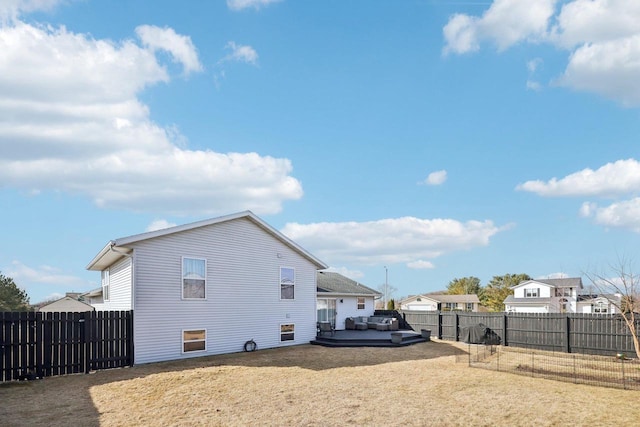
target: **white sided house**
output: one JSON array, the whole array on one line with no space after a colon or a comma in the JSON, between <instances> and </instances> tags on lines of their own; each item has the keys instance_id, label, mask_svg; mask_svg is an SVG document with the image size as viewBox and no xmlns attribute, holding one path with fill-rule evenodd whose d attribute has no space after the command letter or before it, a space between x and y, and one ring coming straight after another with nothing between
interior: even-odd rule
<instances>
[{"instance_id":1,"label":"white sided house","mask_svg":"<svg viewBox=\"0 0 640 427\"><path fill-rule=\"evenodd\" d=\"M506 312L537 313L576 313L578 297L583 287L581 278L563 278L559 279L548 279L528 280L524 281L513 287L514 294L507 297L504 301Z\"/></svg>"},{"instance_id":2,"label":"white sided house","mask_svg":"<svg viewBox=\"0 0 640 427\"><path fill-rule=\"evenodd\" d=\"M477 294L464 294L460 295L440 294L423 294L421 295L414 295L400 301L400 309L406 311L457 311L478 312L480 302Z\"/></svg>"},{"instance_id":3,"label":"white sided house","mask_svg":"<svg viewBox=\"0 0 640 427\"><path fill-rule=\"evenodd\" d=\"M373 316L375 311L375 299L381 297L380 293L340 274L335 272L319 271L317 278L317 321L329 321L337 331L346 329L345 319L349 317Z\"/></svg>"},{"instance_id":4,"label":"white sided house","mask_svg":"<svg viewBox=\"0 0 640 427\"><path fill-rule=\"evenodd\" d=\"M260 349L308 343L316 337L316 271L328 267L322 262L249 211L117 239L109 242L88 265L87 269L101 272L102 292L93 292L90 299L97 310L134 310L134 364L242 351L246 342L252 338Z\"/></svg>"}]
</instances>

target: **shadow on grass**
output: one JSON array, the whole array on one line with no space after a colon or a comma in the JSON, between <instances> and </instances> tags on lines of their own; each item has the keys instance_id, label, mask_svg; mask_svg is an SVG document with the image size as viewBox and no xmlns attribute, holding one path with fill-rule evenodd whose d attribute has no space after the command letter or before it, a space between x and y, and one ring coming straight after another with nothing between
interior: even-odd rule
<instances>
[{"instance_id":1,"label":"shadow on grass","mask_svg":"<svg viewBox=\"0 0 640 427\"><path fill-rule=\"evenodd\" d=\"M36 426L79 425L91 427L100 425L100 414L92 399L90 391L92 387L122 381L127 381L150 376L218 366L233 366L259 368L294 368L320 371L341 368L378 365L408 361L427 360L464 354L464 350L450 343L442 342L427 342L405 347L387 348L332 348L309 345L300 345L281 348L260 350L249 353L237 353L139 365L133 367L100 371L90 374L83 374L54 377L28 382L17 382L0 384L0 418L2 426Z\"/></svg>"}]
</instances>

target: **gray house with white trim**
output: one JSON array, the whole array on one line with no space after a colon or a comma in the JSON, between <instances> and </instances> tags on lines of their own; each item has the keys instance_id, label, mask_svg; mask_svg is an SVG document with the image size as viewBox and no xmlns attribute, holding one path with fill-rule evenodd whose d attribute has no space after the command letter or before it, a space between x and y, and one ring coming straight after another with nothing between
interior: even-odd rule
<instances>
[{"instance_id":1,"label":"gray house with white trim","mask_svg":"<svg viewBox=\"0 0 640 427\"><path fill-rule=\"evenodd\" d=\"M86 269L101 272L102 292L93 293L90 300L97 310L134 310L134 364L242 351L246 341L253 339L261 349L307 343L316 337L316 284L317 270L326 269L327 265L249 211L112 240L90 262Z\"/></svg>"}]
</instances>

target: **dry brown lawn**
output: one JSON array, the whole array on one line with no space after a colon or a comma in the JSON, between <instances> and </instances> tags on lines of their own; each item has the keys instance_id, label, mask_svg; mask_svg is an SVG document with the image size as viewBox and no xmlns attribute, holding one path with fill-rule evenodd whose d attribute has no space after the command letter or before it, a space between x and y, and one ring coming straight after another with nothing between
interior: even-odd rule
<instances>
[{"instance_id":1,"label":"dry brown lawn","mask_svg":"<svg viewBox=\"0 0 640 427\"><path fill-rule=\"evenodd\" d=\"M464 346L447 342L430 342L402 348L327 348L309 345L137 366L132 368L96 372L92 374L49 378L37 381L0 385L0 426L175 426L210 425L338 426L349 425L502 426L633 425L640 417L640 392L581 385L471 368L465 363L456 363L456 356L464 352Z\"/></svg>"}]
</instances>

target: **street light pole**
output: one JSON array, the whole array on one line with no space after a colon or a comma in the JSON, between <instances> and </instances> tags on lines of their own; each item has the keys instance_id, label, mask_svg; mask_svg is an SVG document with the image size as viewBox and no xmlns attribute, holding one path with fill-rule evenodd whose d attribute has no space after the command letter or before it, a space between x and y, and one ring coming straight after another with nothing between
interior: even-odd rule
<instances>
[{"instance_id":1,"label":"street light pole","mask_svg":"<svg viewBox=\"0 0 640 427\"><path fill-rule=\"evenodd\" d=\"M388 270L386 266L384 266L385 270L385 278L384 297L384 303L383 310L386 310L387 308L387 302L388 282Z\"/></svg>"}]
</instances>

